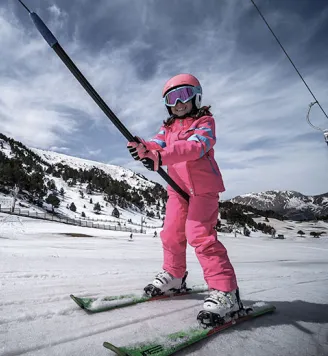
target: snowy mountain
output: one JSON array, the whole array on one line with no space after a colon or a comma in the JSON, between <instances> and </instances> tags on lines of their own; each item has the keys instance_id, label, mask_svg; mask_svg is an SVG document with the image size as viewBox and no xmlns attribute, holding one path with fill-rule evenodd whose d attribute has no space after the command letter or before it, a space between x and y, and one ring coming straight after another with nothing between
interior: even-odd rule
<instances>
[{"instance_id":1,"label":"snowy mountain","mask_svg":"<svg viewBox=\"0 0 328 356\"><path fill-rule=\"evenodd\" d=\"M128 209L153 218L162 219L165 213L167 194L164 188L160 184L152 182L143 176L123 167L98 162L70 156L60 153L27 147L19 142L0 134L0 193L9 194L14 184L19 183L20 190L28 193L29 202L47 207L44 203L50 194L56 194L61 201L56 210L63 215L71 217L77 217L83 213L92 218L97 218L94 212L94 204L99 203L102 209L99 213L103 215L111 215L112 211L116 205L122 214ZM316 196L307 196L294 191L273 191L245 194L234 198L225 202L237 203L257 210L257 214L261 215L261 211L271 210L286 218L294 220L305 220L328 217L328 193ZM74 213L67 207L74 203L77 209ZM61 191L65 191L64 195L57 194Z\"/></svg>"},{"instance_id":2,"label":"snowy mountain","mask_svg":"<svg viewBox=\"0 0 328 356\"><path fill-rule=\"evenodd\" d=\"M120 213L126 220L131 218L131 211L140 216L136 219L140 223L141 215L158 221L152 221L152 225L161 225L167 197L166 191L160 184L150 181L146 178L126 168L65 155L64 154L27 147L19 142L0 134L0 194L9 198L15 183L19 186L18 202L28 203L28 206L38 206L44 209L51 210L53 206L56 213L72 218L79 218L84 215L88 218L95 219L105 218L112 215L113 209L117 208ZM55 208L49 201L49 196L55 196L59 202ZM101 211L94 211L95 204L99 204ZM76 208L71 208L73 203Z\"/></svg>"},{"instance_id":3,"label":"snowy mountain","mask_svg":"<svg viewBox=\"0 0 328 356\"><path fill-rule=\"evenodd\" d=\"M271 210L292 220L305 220L314 219L320 217L328 216L328 193L314 196L307 196L295 191L281 191L274 190L258 193L251 193L242 195L235 197L228 201L235 203L247 205L260 210Z\"/></svg>"},{"instance_id":4,"label":"snowy mountain","mask_svg":"<svg viewBox=\"0 0 328 356\"><path fill-rule=\"evenodd\" d=\"M114 179L119 181L123 181L132 187L144 190L148 188L153 188L157 184L150 181L145 177L130 170L119 166L102 163L96 161L88 160L59 153L51 151L43 150L35 148L30 149L35 153L42 159L48 163L52 165L60 164L67 165L77 170L82 169L90 170L95 167L103 171Z\"/></svg>"},{"instance_id":5,"label":"snowy mountain","mask_svg":"<svg viewBox=\"0 0 328 356\"><path fill-rule=\"evenodd\" d=\"M144 176L129 169L122 167L114 165L107 164L99 162L66 155L60 153L33 148L30 149L37 154L42 159L52 165L61 164L66 165L74 169L79 170L90 170L94 168L98 168L107 174L113 179L118 181L127 183L129 186L139 190L153 189L158 183L150 181Z\"/></svg>"},{"instance_id":6,"label":"snowy mountain","mask_svg":"<svg viewBox=\"0 0 328 356\"><path fill-rule=\"evenodd\" d=\"M158 183L150 182L147 178L128 169L118 166L98 162L84 159L63 154L51 151L43 150L35 148L28 148L21 144L21 149L27 151L23 154L27 157L29 150L37 155L43 162L49 165L53 165L60 164L67 165L74 169L84 169L89 170L95 167L102 170L116 180L127 182L130 186L142 189L152 188ZM0 151L4 153L9 158L15 157L15 153L12 146L20 143L9 138L12 144L0 136Z\"/></svg>"}]
</instances>

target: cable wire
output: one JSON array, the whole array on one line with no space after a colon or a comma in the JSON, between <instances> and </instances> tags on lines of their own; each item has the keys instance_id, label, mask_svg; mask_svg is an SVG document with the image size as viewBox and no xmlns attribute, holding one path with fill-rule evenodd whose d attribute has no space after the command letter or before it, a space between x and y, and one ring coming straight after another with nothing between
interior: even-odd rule
<instances>
[{"instance_id":1,"label":"cable wire","mask_svg":"<svg viewBox=\"0 0 328 356\"><path fill-rule=\"evenodd\" d=\"M294 68L303 82L314 99L316 104L318 104L318 105L324 114L327 119L328 119L328 117L326 113L320 104L318 100L310 88L297 68L288 54L270 26L263 15L258 7L253 0L250 0L267 26L270 31L287 57ZM311 105L310 107L313 105L309 104Z\"/></svg>"}]
</instances>

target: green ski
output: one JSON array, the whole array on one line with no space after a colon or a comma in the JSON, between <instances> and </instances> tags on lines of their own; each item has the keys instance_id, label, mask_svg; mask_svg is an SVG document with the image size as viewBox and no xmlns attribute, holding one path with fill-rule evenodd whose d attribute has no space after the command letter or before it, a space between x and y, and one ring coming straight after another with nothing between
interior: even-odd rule
<instances>
[{"instance_id":1,"label":"green ski","mask_svg":"<svg viewBox=\"0 0 328 356\"><path fill-rule=\"evenodd\" d=\"M245 315L240 316L236 319L229 321L222 325L212 328L203 329L201 326L187 329L165 336L160 337L158 342L155 341L136 345L117 347L110 343L106 342L102 343L104 347L112 351L119 356L146 356L150 355L155 356L168 356L193 344L210 336L248 320L255 318L268 313L274 312L276 308L272 305L263 303L257 303L250 307L245 308Z\"/></svg>"},{"instance_id":2,"label":"green ski","mask_svg":"<svg viewBox=\"0 0 328 356\"><path fill-rule=\"evenodd\" d=\"M73 295L69 295L76 303L80 307L88 312L93 313L101 312L124 307L145 302L160 300L180 296L206 292L209 288L205 285L198 286L194 286L185 290L177 292L171 292L166 294L153 297L142 294L140 295L134 294L120 295L116 296L94 297L78 297Z\"/></svg>"}]
</instances>

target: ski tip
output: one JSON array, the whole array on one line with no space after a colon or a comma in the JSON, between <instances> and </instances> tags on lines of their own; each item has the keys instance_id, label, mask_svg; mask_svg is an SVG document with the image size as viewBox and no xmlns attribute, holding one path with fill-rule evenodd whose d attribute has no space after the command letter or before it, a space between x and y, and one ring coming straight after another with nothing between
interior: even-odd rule
<instances>
[{"instance_id":1,"label":"ski tip","mask_svg":"<svg viewBox=\"0 0 328 356\"><path fill-rule=\"evenodd\" d=\"M79 300L81 299L77 297L72 294L70 296L73 301L80 307L83 309L85 309L85 307L81 300Z\"/></svg>"},{"instance_id":2,"label":"ski tip","mask_svg":"<svg viewBox=\"0 0 328 356\"><path fill-rule=\"evenodd\" d=\"M108 342L104 342L103 345L106 348L114 352L115 352L116 355L121 356L130 356L125 352L123 351L119 348L112 344Z\"/></svg>"},{"instance_id":3,"label":"ski tip","mask_svg":"<svg viewBox=\"0 0 328 356\"><path fill-rule=\"evenodd\" d=\"M70 297L72 300L77 301L79 298L75 296L72 294L71 293Z\"/></svg>"}]
</instances>

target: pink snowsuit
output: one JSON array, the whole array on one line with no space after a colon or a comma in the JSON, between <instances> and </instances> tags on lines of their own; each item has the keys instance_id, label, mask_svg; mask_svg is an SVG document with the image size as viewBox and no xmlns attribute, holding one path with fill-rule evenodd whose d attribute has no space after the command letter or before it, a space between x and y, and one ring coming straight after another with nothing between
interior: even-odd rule
<instances>
[{"instance_id":1,"label":"pink snowsuit","mask_svg":"<svg viewBox=\"0 0 328 356\"><path fill-rule=\"evenodd\" d=\"M204 278L210 288L228 292L237 288L236 277L225 248L217 239L217 234L214 228L217 222L219 193L225 190L220 171L214 157L213 147L216 141L215 132L215 122L212 116L204 116L198 119L191 118L177 119L168 127L162 126L156 136L146 143L147 149L160 151L163 166L167 166L169 175L189 196L189 203L168 185L168 193L169 197L166 208L166 215L163 229L160 234L164 252L164 260L163 269L170 273L177 278L183 277L186 270L186 250L187 242L194 247L198 259L203 269Z\"/></svg>"}]
</instances>

